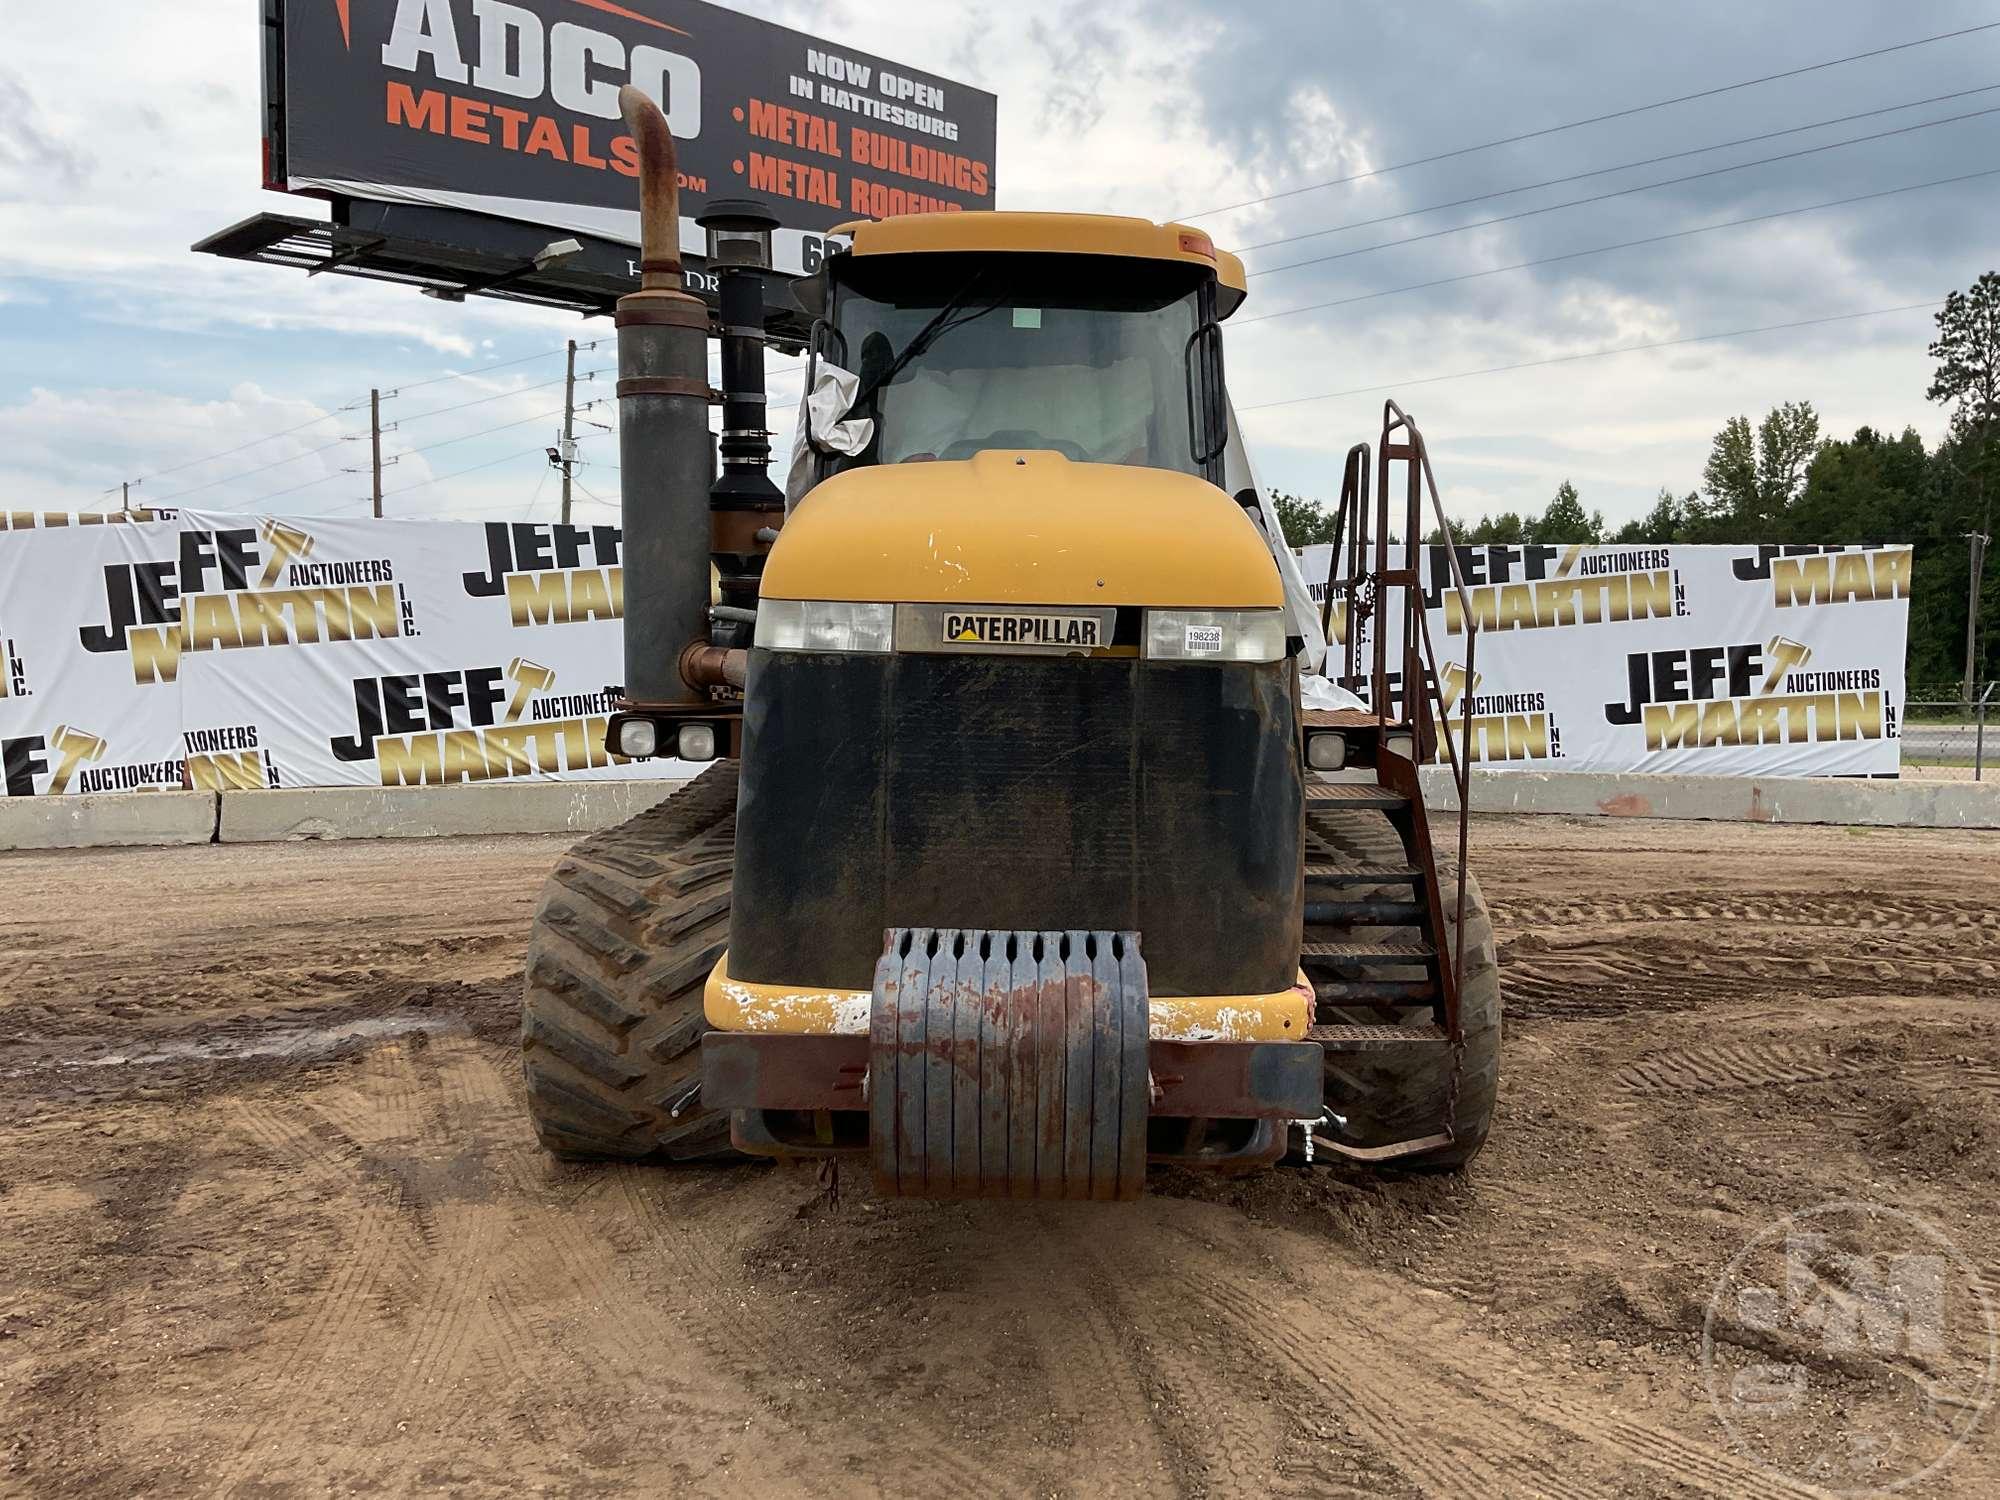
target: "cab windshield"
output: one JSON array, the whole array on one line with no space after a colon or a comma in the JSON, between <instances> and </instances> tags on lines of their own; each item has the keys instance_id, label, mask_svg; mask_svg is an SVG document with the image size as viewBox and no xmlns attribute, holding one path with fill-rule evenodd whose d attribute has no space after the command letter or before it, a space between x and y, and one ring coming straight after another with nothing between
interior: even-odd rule
<instances>
[{"instance_id":1,"label":"cab windshield","mask_svg":"<svg viewBox=\"0 0 2000 1500\"><path fill-rule=\"evenodd\" d=\"M859 463L965 459L987 449L1050 449L1076 460L1202 473L1191 444L1187 345L1202 320L1205 274L1197 267L1141 260L1009 253L977 256L950 254L849 259L842 268L832 311L847 365L861 381L854 414L877 419L877 435Z\"/></svg>"}]
</instances>

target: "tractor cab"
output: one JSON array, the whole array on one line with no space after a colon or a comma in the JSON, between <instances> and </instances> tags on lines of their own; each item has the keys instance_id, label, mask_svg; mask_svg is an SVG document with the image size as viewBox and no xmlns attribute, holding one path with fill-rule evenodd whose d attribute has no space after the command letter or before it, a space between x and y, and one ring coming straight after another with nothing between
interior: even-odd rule
<instances>
[{"instance_id":1,"label":"tractor cab","mask_svg":"<svg viewBox=\"0 0 2000 1500\"><path fill-rule=\"evenodd\" d=\"M1101 216L1021 213L936 216L846 226L853 248L828 260L812 351L813 389L841 381L847 442L817 442L812 482L861 466L963 460L994 450L1053 452L1073 462L1167 470L1220 483L1228 429L1219 324L1243 299L1243 268L1195 229Z\"/></svg>"}]
</instances>

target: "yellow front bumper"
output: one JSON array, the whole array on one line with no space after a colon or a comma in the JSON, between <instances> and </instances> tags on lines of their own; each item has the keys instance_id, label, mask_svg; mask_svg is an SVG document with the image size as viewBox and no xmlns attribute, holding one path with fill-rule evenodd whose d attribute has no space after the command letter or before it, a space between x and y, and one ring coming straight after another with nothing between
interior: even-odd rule
<instances>
[{"instance_id":1,"label":"yellow front bumper","mask_svg":"<svg viewBox=\"0 0 2000 1500\"><path fill-rule=\"evenodd\" d=\"M711 973L705 988L704 1011L710 1026L722 1031L806 1035L866 1034L869 1028L872 993L801 985L754 983L730 977L726 951ZM1312 987L1301 971L1292 987L1270 994L1191 997L1148 996L1149 1038L1160 1041L1304 1041L1312 1016Z\"/></svg>"}]
</instances>

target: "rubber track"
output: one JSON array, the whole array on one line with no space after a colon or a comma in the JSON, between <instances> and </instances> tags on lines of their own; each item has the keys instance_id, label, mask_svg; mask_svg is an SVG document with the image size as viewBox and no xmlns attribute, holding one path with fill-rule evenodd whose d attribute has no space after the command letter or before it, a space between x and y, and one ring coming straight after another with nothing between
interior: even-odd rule
<instances>
[{"instance_id":1,"label":"rubber track","mask_svg":"<svg viewBox=\"0 0 2000 1500\"><path fill-rule=\"evenodd\" d=\"M738 773L735 761L721 761L658 806L578 844L565 855L544 887L529 947L522 1036L523 1060L531 1118L544 1147L565 1158L694 1160L729 1156L727 1114L701 1108L696 1097L705 980L727 944Z\"/></svg>"}]
</instances>

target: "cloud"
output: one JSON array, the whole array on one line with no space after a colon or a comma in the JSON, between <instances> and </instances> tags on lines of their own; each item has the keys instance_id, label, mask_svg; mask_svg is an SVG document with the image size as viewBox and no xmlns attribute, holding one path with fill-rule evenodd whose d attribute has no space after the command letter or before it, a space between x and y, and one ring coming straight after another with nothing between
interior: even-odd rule
<instances>
[{"instance_id":1,"label":"cloud","mask_svg":"<svg viewBox=\"0 0 2000 1500\"><path fill-rule=\"evenodd\" d=\"M188 253L196 238L256 212L323 213L260 189L257 26L238 0L190 0L126 8L85 69L75 61L76 17L60 7L15 6L0 84L0 224L9 338L0 345L0 484L64 502L347 405L366 392L560 347L576 320L491 300L438 305L403 288L233 264ZM1990 18L1967 0L1911 9L1703 0L1649 10L1557 0L1531 7L1439 0L1421 15L1312 0L940 0L926 6L746 1L737 8L993 91L999 98L998 186L1004 206L1171 216L1233 203ZM1990 268L2000 224L1996 179L1771 220L1237 327L1227 337L1232 387L1245 405L1939 297ZM1927 322L1921 313L1402 389L1428 431L1454 509L1539 507L1566 476L1615 522L1697 482L1710 435L1731 415L1807 397L1836 433L1862 424L1940 432L1944 416L1925 403ZM1207 219L1221 244L1248 244L1987 83L1999 34L1986 34L1252 205ZM1978 169L1993 161L2000 114L1253 279L1245 318ZM534 453L549 392L513 394L501 401L393 435L392 452L522 418L523 425L401 460L388 483L411 509L525 508L545 474ZM1253 270L1999 102L1997 94L1385 223L1248 255ZM1346 445L1377 435L1381 396L1371 393L1247 415L1266 481L1305 494L1331 494ZM274 505L349 502L360 493L342 449L308 455L313 430L244 455L286 463L213 493L233 503L317 479ZM599 436L585 484L616 500L615 439ZM174 476L203 482L232 472L221 464ZM790 414L774 401L781 456Z\"/></svg>"},{"instance_id":2,"label":"cloud","mask_svg":"<svg viewBox=\"0 0 2000 1500\"><path fill-rule=\"evenodd\" d=\"M34 185L52 180L69 189L80 189L88 181L93 163L91 155L72 143L50 124L23 83L10 72L0 72L0 199L29 195Z\"/></svg>"}]
</instances>

